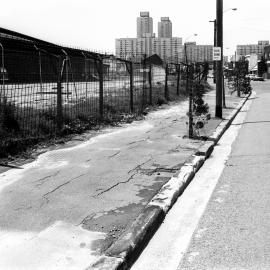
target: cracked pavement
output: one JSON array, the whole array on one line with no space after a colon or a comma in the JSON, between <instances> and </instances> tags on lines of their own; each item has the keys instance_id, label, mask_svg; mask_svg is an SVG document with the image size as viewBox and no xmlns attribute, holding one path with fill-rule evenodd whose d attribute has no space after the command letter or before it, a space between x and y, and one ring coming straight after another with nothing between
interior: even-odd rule
<instances>
[{"instance_id":1,"label":"cracked pavement","mask_svg":"<svg viewBox=\"0 0 270 270\"><path fill-rule=\"evenodd\" d=\"M86 267L89 263L89 256L98 256L97 252L106 249L135 219L143 208L159 190L181 166L185 161L203 142L182 137L187 134L186 115L189 104L185 101L164 106L159 110L151 112L146 116L145 120L138 121L119 127L106 129L96 136L84 142L77 142L76 146L50 151L41 155L33 162L22 166L22 170L12 169L0 174L0 240L6 239L8 245L0 244L0 253L5 255L5 259L2 265L12 264L14 249L18 257L18 262L23 261L26 268L11 268L15 269L59 269L54 267L57 259L65 269L72 269L72 265L80 266L87 261ZM203 132L206 135L211 133L221 120L211 119ZM206 94L206 100L209 104L213 116L215 96L213 91ZM231 108L225 111L229 114L238 103L236 97L228 96L227 104ZM57 256L50 251L56 245L62 249L56 252ZM46 255L35 254L38 246ZM37 267L46 259L47 268ZM24 261L26 256L31 256L32 264Z\"/></svg>"}]
</instances>

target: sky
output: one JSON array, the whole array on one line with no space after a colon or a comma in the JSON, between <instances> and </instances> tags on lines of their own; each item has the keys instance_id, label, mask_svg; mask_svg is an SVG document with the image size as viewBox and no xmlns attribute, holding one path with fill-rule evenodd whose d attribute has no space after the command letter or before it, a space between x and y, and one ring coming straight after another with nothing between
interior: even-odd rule
<instances>
[{"instance_id":1,"label":"sky","mask_svg":"<svg viewBox=\"0 0 270 270\"><path fill-rule=\"evenodd\" d=\"M213 44L213 33L214 25L208 21L216 18L216 0L102 0L0 0L1 11L0 20L0 26L12 30L36 37L47 41L68 46L72 46L102 52L115 53L115 38L136 37L136 19L141 11L149 11L153 20L154 30L157 34L157 25L161 17L170 17L173 27L173 36L185 39L196 33L197 37L192 37L188 41L195 41L199 44ZM270 40L270 13L270 0L223 0L224 12L224 55L233 55L237 44L257 44L257 40ZM237 11L229 10L237 7Z\"/></svg>"}]
</instances>

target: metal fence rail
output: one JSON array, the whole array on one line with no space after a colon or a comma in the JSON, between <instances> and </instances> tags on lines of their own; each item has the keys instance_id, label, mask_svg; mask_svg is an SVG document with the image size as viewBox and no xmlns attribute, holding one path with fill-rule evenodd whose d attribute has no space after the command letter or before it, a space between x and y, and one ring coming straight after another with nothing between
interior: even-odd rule
<instances>
[{"instance_id":1,"label":"metal fence rail","mask_svg":"<svg viewBox=\"0 0 270 270\"><path fill-rule=\"evenodd\" d=\"M65 130L99 121L120 119L124 114L140 115L146 106L159 103L177 98L181 93L185 92L184 68L181 64L167 63L159 65L144 62L134 62L116 58L112 56L108 57L101 57L76 50L76 54L72 54L66 50L57 48L55 52L42 49L35 45L27 46L27 50L2 47L2 56L0 62L1 71L0 100L0 137L2 144L9 140L20 137L27 137L38 138L55 135Z\"/></svg>"}]
</instances>

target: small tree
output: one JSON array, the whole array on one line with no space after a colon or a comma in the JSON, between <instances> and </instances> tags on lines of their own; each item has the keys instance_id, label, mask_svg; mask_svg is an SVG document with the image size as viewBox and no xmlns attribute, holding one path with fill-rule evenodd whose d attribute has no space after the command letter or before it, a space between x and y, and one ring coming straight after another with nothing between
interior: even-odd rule
<instances>
[{"instance_id":1,"label":"small tree","mask_svg":"<svg viewBox=\"0 0 270 270\"><path fill-rule=\"evenodd\" d=\"M199 136L199 132L205 125L208 119L209 120L210 119L210 115L208 114L209 110L209 107L207 103L203 100L203 96L205 92L205 88L203 84L201 84L197 83L194 88L193 99L193 113L194 117L193 130L193 134L196 134L196 136Z\"/></svg>"}]
</instances>

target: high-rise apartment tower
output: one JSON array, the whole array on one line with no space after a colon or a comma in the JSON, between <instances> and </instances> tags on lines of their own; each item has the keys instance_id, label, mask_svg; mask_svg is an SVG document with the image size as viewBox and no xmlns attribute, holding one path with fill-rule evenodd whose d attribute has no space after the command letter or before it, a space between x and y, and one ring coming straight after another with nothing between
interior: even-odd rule
<instances>
[{"instance_id":1,"label":"high-rise apartment tower","mask_svg":"<svg viewBox=\"0 0 270 270\"><path fill-rule=\"evenodd\" d=\"M172 24L169 18L170 17L161 17L161 21L159 22L158 23L158 37L161 38L172 38Z\"/></svg>"},{"instance_id":2,"label":"high-rise apartment tower","mask_svg":"<svg viewBox=\"0 0 270 270\"><path fill-rule=\"evenodd\" d=\"M153 32L153 21L152 17L149 16L149 12L140 12L140 17L137 18L137 38L148 37L154 37Z\"/></svg>"}]
</instances>

